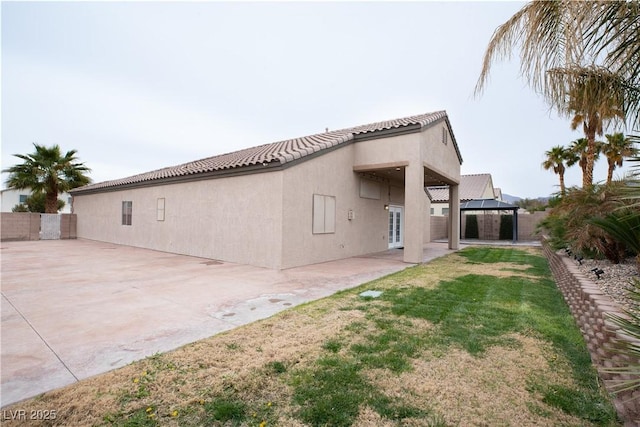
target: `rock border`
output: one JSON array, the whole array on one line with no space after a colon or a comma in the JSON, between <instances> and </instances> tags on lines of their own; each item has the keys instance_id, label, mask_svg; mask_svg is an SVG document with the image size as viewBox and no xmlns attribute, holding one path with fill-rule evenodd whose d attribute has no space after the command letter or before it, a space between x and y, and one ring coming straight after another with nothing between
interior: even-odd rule
<instances>
[{"instance_id":1,"label":"rock border","mask_svg":"<svg viewBox=\"0 0 640 427\"><path fill-rule=\"evenodd\" d=\"M613 394L613 387L622 380L630 379L629 375L624 375L606 371L610 368L626 366L631 363L640 364L640 359L636 360L629 356L620 354L615 350L626 342L640 342L622 332L619 327L611 319L611 315L625 317L623 310L612 298L602 292L600 288L578 268L573 260L562 251L554 251L544 239L542 243L544 255L547 259L556 283L570 309L573 316L583 335L593 363L605 388L612 394L612 400L619 416L625 427L640 426L640 390Z\"/></svg>"}]
</instances>

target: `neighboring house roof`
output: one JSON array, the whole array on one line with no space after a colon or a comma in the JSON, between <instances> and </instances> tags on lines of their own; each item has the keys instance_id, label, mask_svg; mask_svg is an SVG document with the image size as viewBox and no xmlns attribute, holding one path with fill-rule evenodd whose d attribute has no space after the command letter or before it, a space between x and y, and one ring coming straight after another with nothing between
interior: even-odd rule
<instances>
[{"instance_id":1,"label":"neighboring house roof","mask_svg":"<svg viewBox=\"0 0 640 427\"><path fill-rule=\"evenodd\" d=\"M172 181L201 176L224 175L230 173L263 171L270 167L280 167L312 155L361 139L366 139L408 132L415 132L444 120L451 129L445 110L429 113L364 125L266 144L157 170L121 179L86 185L71 191L75 194L95 190L116 189L123 186L135 186L153 181L164 180ZM452 131L451 132L452 139L460 164L462 160L458 146Z\"/></svg>"},{"instance_id":2,"label":"neighboring house roof","mask_svg":"<svg viewBox=\"0 0 640 427\"><path fill-rule=\"evenodd\" d=\"M492 185L491 174L471 174L467 175L461 175L459 187L459 196L461 202L470 200L483 198L487 186ZM428 187L427 189L431 196L432 203L444 203L449 201L449 186L435 186L433 187Z\"/></svg>"},{"instance_id":3,"label":"neighboring house roof","mask_svg":"<svg viewBox=\"0 0 640 427\"><path fill-rule=\"evenodd\" d=\"M460 210L512 210L517 211L520 207L505 202L493 199L482 199L478 200L473 200L465 202L460 204Z\"/></svg>"},{"instance_id":4,"label":"neighboring house roof","mask_svg":"<svg viewBox=\"0 0 640 427\"><path fill-rule=\"evenodd\" d=\"M494 188L494 198L498 200L502 200L502 193L501 188L496 188L498 187Z\"/></svg>"}]
</instances>

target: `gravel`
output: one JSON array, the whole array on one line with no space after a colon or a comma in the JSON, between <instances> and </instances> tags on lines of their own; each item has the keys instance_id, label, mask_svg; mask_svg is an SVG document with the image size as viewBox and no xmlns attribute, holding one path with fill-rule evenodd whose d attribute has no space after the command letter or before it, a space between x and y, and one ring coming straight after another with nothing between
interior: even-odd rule
<instances>
[{"instance_id":1,"label":"gravel","mask_svg":"<svg viewBox=\"0 0 640 427\"><path fill-rule=\"evenodd\" d=\"M579 268L587 277L592 279L595 284L599 286L603 293L609 296L625 310L630 310L640 314L640 307L629 298L629 290L633 289L633 278L640 280L635 259L631 257L619 264L613 264L607 260L583 259ZM598 278L592 270L596 268L600 269L605 272Z\"/></svg>"}]
</instances>

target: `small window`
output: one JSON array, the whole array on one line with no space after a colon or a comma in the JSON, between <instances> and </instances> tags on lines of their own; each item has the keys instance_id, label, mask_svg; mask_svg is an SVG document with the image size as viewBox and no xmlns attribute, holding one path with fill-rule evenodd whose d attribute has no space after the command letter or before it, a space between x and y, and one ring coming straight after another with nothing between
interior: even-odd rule
<instances>
[{"instance_id":1,"label":"small window","mask_svg":"<svg viewBox=\"0 0 640 427\"><path fill-rule=\"evenodd\" d=\"M334 196L329 196L314 194L313 197L313 219L312 230L313 234L320 234L335 233L335 218L336 200Z\"/></svg>"},{"instance_id":2,"label":"small window","mask_svg":"<svg viewBox=\"0 0 640 427\"><path fill-rule=\"evenodd\" d=\"M122 225L132 225L132 201L123 201L122 204Z\"/></svg>"},{"instance_id":3,"label":"small window","mask_svg":"<svg viewBox=\"0 0 640 427\"><path fill-rule=\"evenodd\" d=\"M449 144L448 143L448 132L446 127L443 127L442 130L442 143L445 145Z\"/></svg>"},{"instance_id":4,"label":"small window","mask_svg":"<svg viewBox=\"0 0 640 427\"><path fill-rule=\"evenodd\" d=\"M165 219L165 198L158 198L157 201L157 221L164 221Z\"/></svg>"},{"instance_id":5,"label":"small window","mask_svg":"<svg viewBox=\"0 0 640 427\"><path fill-rule=\"evenodd\" d=\"M21 194L20 196L19 194L19 203L23 204L26 203L28 196L29 195L25 195Z\"/></svg>"},{"instance_id":6,"label":"small window","mask_svg":"<svg viewBox=\"0 0 640 427\"><path fill-rule=\"evenodd\" d=\"M449 213L449 208L443 208L442 211L442 215L448 215Z\"/></svg>"},{"instance_id":7,"label":"small window","mask_svg":"<svg viewBox=\"0 0 640 427\"><path fill-rule=\"evenodd\" d=\"M431 208L430 209L430 215L434 215L435 211L433 207Z\"/></svg>"}]
</instances>

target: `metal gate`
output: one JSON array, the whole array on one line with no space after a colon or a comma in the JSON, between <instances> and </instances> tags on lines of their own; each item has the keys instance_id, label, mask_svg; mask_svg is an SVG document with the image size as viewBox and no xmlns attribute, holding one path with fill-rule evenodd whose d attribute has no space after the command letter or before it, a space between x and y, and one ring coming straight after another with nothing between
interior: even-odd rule
<instances>
[{"instance_id":1,"label":"metal gate","mask_svg":"<svg viewBox=\"0 0 640 427\"><path fill-rule=\"evenodd\" d=\"M41 214L40 237L41 240L59 240L61 235L61 228L60 215L56 214Z\"/></svg>"}]
</instances>

